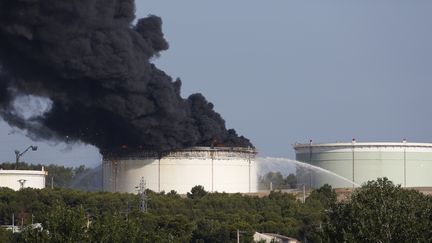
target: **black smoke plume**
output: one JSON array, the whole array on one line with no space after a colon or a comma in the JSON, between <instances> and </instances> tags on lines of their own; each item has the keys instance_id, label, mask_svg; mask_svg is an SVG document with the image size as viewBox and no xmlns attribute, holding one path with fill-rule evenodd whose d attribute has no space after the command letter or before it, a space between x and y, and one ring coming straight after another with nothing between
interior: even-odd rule
<instances>
[{"instance_id":1,"label":"black smoke plume","mask_svg":"<svg viewBox=\"0 0 432 243\"><path fill-rule=\"evenodd\" d=\"M11 125L25 130L30 137L40 139L79 141L95 145L102 151L114 151L120 147L161 151L194 146L207 146L218 145L247 147L252 146L248 139L237 135L233 129L227 130L221 116L213 110L213 106L200 94L195 94L184 100L180 95L181 81L173 79L150 63L151 58L158 56L159 52L169 48L161 30L162 20L156 16L149 16L139 20L133 25L135 6L133 0L0 0L0 116ZM49 98L52 108L43 115L24 118L17 113L13 105L15 98L27 95Z\"/></svg>"}]
</instances>

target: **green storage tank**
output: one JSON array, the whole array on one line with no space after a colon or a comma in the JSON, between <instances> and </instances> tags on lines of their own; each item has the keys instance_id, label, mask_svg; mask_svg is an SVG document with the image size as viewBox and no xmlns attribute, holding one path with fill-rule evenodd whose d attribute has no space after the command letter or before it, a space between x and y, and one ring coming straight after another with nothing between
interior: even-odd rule
<instances>
[{"instance_id":1,"label":"green storage tank","mask_svg":"<svg viewBox=\"0 0 432 243\"><path fill-rule=\"evenodd\" d=\"M352 143L328 143L314 144L311 142L307 144L296 144L293 146L296 153L296 160L320 167L338 174L358 184L362 184L370 180L375 180L380 177L387 177L396 184L400 184L403 187L432 187L432 143L409 143L405 141L399 142L357 142L353 139ZM318 172L302 167L297 167L297 174L299 182L306 185L307 187L318 188L325 184L329 184L335 188L347 188L354 187L355 185L326 173Z\"/></svg>"}]
</instances>

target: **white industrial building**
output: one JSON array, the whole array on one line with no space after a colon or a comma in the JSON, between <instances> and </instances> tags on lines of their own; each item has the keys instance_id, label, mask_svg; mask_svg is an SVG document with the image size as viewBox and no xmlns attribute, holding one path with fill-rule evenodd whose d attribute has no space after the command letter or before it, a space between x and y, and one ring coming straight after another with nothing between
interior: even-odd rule
<instances>
[{"instance_id":1,"label":"white industrial building","mask_svg":"<svg viewBox=\"0 0 432 243\"><path fill-rule=\"evenodd\" d=\"M157 192L174 190L180 194L184 194L190 191L192 187L199 185L203 186L207 191L232 193L241 192L245 193L250 192L257 192L257 165L255 161L256 151L250 148L206 147L193 147L190 148L172 151L161 154L147 151L125 156L113 155L104 155L103 164L103 187L105 191L116 192L125 192L136 193L141 179L144 179L146 188Z\"/></svg>"},{"instance_id":2,"label":"white industrial building","mask_svg":"<svg viewBox=\"0 0 432 243\"><path fill-rule=\"evenodd\" d=\"M263 233L255 232L253 236L253 242L257 242L274 243L301 243L297 239L290 237L285 236L273 233Z\"/></svg>"},{"instance_id":3,"label":"white industrial building","mask_svg":"<svg viewBox=\"0 0 432 243\"><path fill-rule=\"evenodd\" d=\"M296 153L296 160L331 171L352 181L359 185L371 180L375 180L378 178L386 177L394 183L399 184L403 187L432 187L432 178L430 174L432 170L432 143L413 143L404 141L400 142L357 142L354 140L349 143L329 143L313 144L312 142L307 144L297 144L293 146ZM315 188L328 184L335 188L348 188L356 185L340 179L333 175L304 167L298 166L297 173L299 183Z\"/></svg>"},{"instance_id":4,"label":"white industrial building","mask_svg":"<svg viewBox=\"0 0 432 243\"><path fill-rule=\"evenodd\" d=\"M41 189L45 188L45 180L48 172L44 170L44 166L40 171L36 170L4 170L0 168L0 187L6 187L10 188L14 190L18 190L22 188L30 188Z\"/></svg>"}]
</instances>

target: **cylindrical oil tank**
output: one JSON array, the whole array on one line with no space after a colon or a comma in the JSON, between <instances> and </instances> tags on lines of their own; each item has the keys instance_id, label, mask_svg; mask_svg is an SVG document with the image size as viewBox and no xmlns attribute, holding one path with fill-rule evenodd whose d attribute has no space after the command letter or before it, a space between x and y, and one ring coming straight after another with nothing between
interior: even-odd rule
<instances>
[{"instance_id":1,"label":"cylindrical oil tank","mask_svg":"<svg viewBox=\"0 0 432 243\"><path fill-rule=\"evenodd\" d=\"M14 190L18 190L22 188L30 188L41 189L45 188L45 178L48 173L47 173L42 166L42 170L38 171L39 170L4 170L0 168L0 187L6 187L10 188Z\"/></svg>"},{"instance_id":2,"label":"cylindrical oil tank","mask_svg":"<svg viewBox=\"0 0 432 243\"><path fill-rule=\"evenodd\" d=\"M346 178L360 185L370 180L375 180L378 178L386 177L394 183L399 184L403 187L432 187L432 177L429 175L432 170L432 143L409 143L405 141L385 143L379 142L357 142L354 140L350 143L297 144L293 146L296 153L296 160L323 168ZM335 188L347 188L356 186L335 176L330 173L325 173L299 166L297 172L299 182L313 188L317 188L325 184L328 184Z\"/></svg>"},{"instance_id":3,"label":"cylindrical oil tank","mask_svg":"<svg viewBox=\"0 0 432 243\"><path fill-rule=\"evenodd\" d=\"M105 153L103 159L103 187L105 191L116 192L123 192L136 193L142 178L146 188L158 192L164 191L167 192L173 190L180 194L185 194L190 191L192 187L199 185L203 186L205 190L215 192L226 192L230 193L243 192L257 192L257 166L255 161L256 151L250 148L206 147L194 147L190 148L160 153L148 151L123 155Z\"/></svg>"}]
</instances>

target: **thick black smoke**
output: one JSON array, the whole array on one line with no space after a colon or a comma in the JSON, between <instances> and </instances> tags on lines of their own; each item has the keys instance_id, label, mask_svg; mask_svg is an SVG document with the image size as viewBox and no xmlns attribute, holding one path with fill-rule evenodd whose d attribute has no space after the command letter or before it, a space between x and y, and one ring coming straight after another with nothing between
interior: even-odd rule
<instances>
[{"instance_id":1,"label":"thick black smoke","mask_svg":"<svg viewBox=\"0 0 432 243\"><path fill-rule=\"evenodd\" d=\"M26 130L30 136L34 138L79 141L95 145L102 151L110 151L125 145L129 147L161 151L192 146L208 146L222 144L226 146L253 146L246 138L238 136L234 130L227 130L223 118L213 110L213 106L200 94L191 95L187 100L180 96L181 80L175 81L148 61L162 51L169 48L161 30L162 21L159 17L151 16L138 20L137 25L133 25L135 7L133 0L0 0L0 114L3 119L13 126ZM28 118L24 118L15 111L13 103L16 98L23 95L30 95L50 98L52 102L52 108L42 116Z\"/></svg>"}]
</instances>

